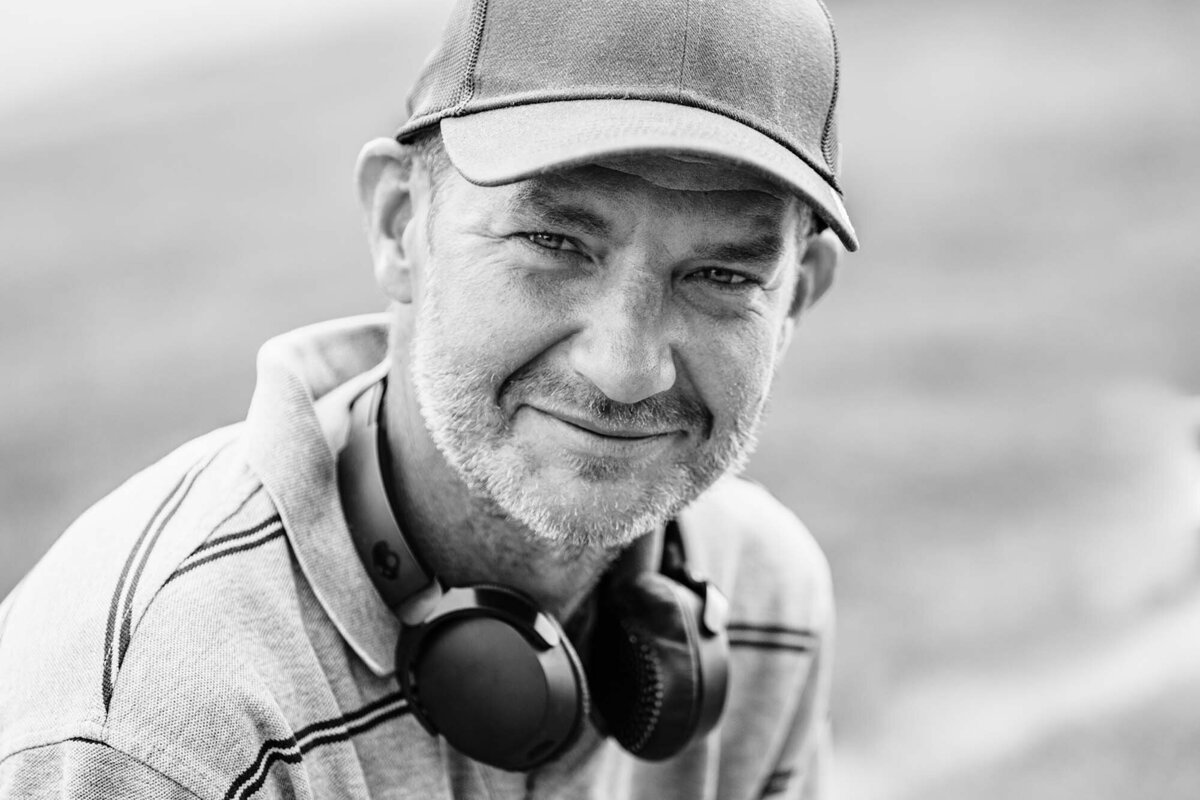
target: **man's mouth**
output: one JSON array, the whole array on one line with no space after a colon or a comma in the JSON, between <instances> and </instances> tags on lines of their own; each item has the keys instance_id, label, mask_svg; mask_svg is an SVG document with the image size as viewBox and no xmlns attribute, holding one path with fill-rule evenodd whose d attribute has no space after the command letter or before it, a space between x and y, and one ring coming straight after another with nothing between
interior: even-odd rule
<instances>
[{"instance_id":1,"label":"man's mouth","mask_svg":"<svg viewBox=\"0 0 1200 800\"><path fill-rule=\"evenodd\" d=\"M527 431L545 444L555 443L569 451L621 458L645 458L659 452L679 437L687 434L682 428L666 426L662 422L639 425L635 422L622 420L609 420L568 409L539 404L524 404L517 412L515 420L523 418L530 426Z\"/></svg>"},{"instance_id":2,"label":"man's mouth","mask_svg":"<svg viewBox=\"0 0 1200 800\"><path fill-rule=\"evenodd\" d=\"M644 440L679 433L678 429L661 426L638 426L600 419L563 409L534 407L538 411L573 427L596 436L622 440Z\"/></svg>"}]
</instances>

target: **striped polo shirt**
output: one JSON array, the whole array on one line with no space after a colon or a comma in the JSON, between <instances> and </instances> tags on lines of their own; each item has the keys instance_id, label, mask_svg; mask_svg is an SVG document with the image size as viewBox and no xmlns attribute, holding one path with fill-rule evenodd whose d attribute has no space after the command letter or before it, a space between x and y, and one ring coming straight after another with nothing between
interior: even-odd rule
<instances>
[{"instance_id":1,"label":"striped polo shirt","mask_svg":"<svg viewBox=\"0 0 1200 800\"><path fill-rule=\"evenodd\" d=\"M246 421L193 440L137 475L82 515L0 606L0 798L318 798L324 799L577 798L648 800L827 796L827 724L833 609L827 562L803 526L762 488L736 478L723 478L678 517L692 566L711 577L731 599L731 660L727 709L717 730L666 762L641 762L589 727L576 745L556 761L529 774L507 773L469 760L418 724L399 690L393 663L399 623L374 589L349 537L336 486L336 454L345 440L349 400L380 373L387 351L387 317L375 315L313 325L271 340L260 350L257 384Z\"/></svg>"}]
</instances>

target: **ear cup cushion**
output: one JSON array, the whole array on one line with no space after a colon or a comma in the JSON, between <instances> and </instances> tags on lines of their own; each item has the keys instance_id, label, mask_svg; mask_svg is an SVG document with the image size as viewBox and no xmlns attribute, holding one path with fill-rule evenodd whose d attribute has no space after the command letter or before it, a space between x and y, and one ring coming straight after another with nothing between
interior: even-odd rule
<instances>
[{"instance_id":1,"label":"ear cup cushion","mask_svg":"<svg viewBox=\"0 0 1200 800\"><path fill-rule=\"evenodd\" d=\"M576 649L572 645L564 632L562 649L563 654L569 662L578 692L577 695L578 705L576 723L577 728L572 735L571 743L582 732L583 724L592 715L592 700L590 686L587 679L585 667Z\"/></svg>"},{"instance_id":2,"label":"ear cup cushion","mask_svg":"<svg viewBox=\"0 0 1200 800\"><path fill-rule=\"evenodd\" d=\"M586 718L589 705L582 666L564 635L557 646L539 650L509 621L480 613L457 616L402 635L397 664L404 669L402 685L422 720L456 749L475 760L511 771L528 771L560 755L576 741Z\"/></svg>"},{"instance_id":3,"label":"ear cup cushion","mask_svg":"<svg viewBox=\"0 0 1200 800\"><path fill-rule=\"evenodd\" d=\"M602 727L631 753L647 760L662 760L677 753L696 737L709 732L724 705L727 649L723 634L712 634L701 630L702 600L693 590L660 573L642 572L607 584L598 619L589 674L595 708Z\"/></svg>"}]
</instances>

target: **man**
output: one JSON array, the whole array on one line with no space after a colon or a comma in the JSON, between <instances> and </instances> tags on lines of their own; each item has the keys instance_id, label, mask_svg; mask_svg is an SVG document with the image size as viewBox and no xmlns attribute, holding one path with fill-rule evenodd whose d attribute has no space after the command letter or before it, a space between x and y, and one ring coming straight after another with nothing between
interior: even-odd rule
<instances>
[{"instance_id":1,"label":"man","mask_svg":"<svg viewBox=\"0 0 1200 800\"><path fill-rule=\"evenodd\" d=\"M395 137L366 144L356 170L376 279L391 304L386 315L326 323L278 337L260 353L258 386L245 423L190 442L86 512L0 608L0 797L664 798L825 796L832 603L826 562L803 527L762 489L733 477L749 455L770 382L800 315L829 288L840 243L857 247L836 183L837 50L831 20L818 0L563 3L479 0L460 3L410 96L411 117Z\"/></svg>"}]
</instances>

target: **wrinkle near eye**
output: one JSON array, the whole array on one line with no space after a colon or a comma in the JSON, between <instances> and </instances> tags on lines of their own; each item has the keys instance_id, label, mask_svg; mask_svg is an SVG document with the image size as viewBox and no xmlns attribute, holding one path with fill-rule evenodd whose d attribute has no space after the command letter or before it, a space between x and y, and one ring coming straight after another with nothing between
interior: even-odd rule
<instances>
[{"instance_id":1,"label":"wrinkle near eye","mask_svg":"<svg viewBox=\"0 0 1200 800\"><path fill-rule=\"evenodd\" d=\"M539 181L530 181L520 187L507 204L509 213L519 218L534 219L547 228L559 228L600 238L611 236L612 227L604 217L589 208L559 198L554 190Z\"/></svg>"}]
</instances>

